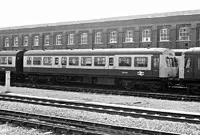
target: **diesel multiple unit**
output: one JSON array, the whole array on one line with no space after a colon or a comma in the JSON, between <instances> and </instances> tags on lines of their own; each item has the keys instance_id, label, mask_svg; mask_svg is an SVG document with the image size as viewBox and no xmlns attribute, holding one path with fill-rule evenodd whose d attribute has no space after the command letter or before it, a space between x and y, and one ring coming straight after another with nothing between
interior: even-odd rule
<instances>
[{"instance_id":1,"label":"diesel multiple unit","mask_svg":"<svg viewBox=\"0 0 200 135\"><path fill-rule=\"evenodd\" d=\"M13 75L17 78L23 77L29 80L33 83L35 83L42 80L46 82L57 82L64 83L73 82L93 84L110 85L119 85L125 87L126 89L130 89L140 85L146 86L152 90L159 90L165 88L168 84L169 78L175 78L178 73L176 61L175 54L172 50L163 48L135 48L127 49L98 49L62 50L36 50L7 52L0 52L0 70L3 76L5 70L11 70Z\"/></svg>"}]
</instances>

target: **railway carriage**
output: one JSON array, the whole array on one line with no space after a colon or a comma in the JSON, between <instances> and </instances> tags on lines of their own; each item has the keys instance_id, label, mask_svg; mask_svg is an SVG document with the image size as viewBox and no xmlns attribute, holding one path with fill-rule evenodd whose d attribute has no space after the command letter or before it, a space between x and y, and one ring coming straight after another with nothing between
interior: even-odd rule
<instances>
[{"instance_id":1,"label":"railway carriage","mask_svg":"<svg viewBox=\"0 0 200 135\"><path fill-rule=\"evenodd\" d=\"M152 90L158 90L164 88L168 83L168 79L177 76L177 67L175 67L175 63L174 52L168 49L162 48L131 48L127 49L123 48L121 49L92 49L70 50L31 50L24 53L24 73L28 79L34 83L38 81L43 80L50 83L55 82L67 83L70 82L76 82L93 84L112 85L120 85L128 89L133 88L137 86L148 86Z\"/></svg>"},{"instance_id":2,"label":"railway carriage","mask_svg":"<svg viewBox=\"0 0 200 135\"><path fill-rule=\"evenodd\" d=\"M191 48L183 52L182 56L181 57L181 64L179 70L179 78L183 81L181 81L183 85L187 87L189 93L190 92L191 92L195 94L200 94L200 47L194 47L196 48Z\"/></svg>"},{"instance_id":3,"label":"railway carriage","mask_svg":"<svg viewBox=\"0 0 200 135\"><path fill-rule=\"evenodd\" d=\"M5 79L5 71L11 71L11 77L13 80L17 77L18 77L23 74L23 55L25 51L0 51L0 79L3 80Z\"/></svg>"}]
</instances>

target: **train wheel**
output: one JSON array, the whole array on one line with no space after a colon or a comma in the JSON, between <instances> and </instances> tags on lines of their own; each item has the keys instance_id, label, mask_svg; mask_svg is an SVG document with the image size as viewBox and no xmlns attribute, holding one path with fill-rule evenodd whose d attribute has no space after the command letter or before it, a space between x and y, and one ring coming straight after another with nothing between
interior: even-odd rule
<instances>
[{"instance_id":1,"label":"train wheel","mask_svg":"<svg viewBox=\"0 0 200 135\"><path fill-rule=\"evenodd\" d=\"M200 88L199 90L198 86L190 86L189 88L192 93L196 95L200 95Z\"/></svg>"},{"instance_id":2,"label":"train wheel","mask_svg":"<svg viewBox=\"0 0 200 135\"><path fill-rule=\"evenodd\" d=\"M134 85L133 86L133 82L129 81L124 81L123 83L122 81L122 86L127 90L131 90L132 89Z\"/></svg>"},{"instance_id":3,"label":"train wheel","mask_svg":"<svg viewBox=\"0 0 200 135\"><path fill-rule=\"evenodd\" d=\"M163 86L162 84L156 83L154 84L150 84L149 87L151 91L155 92L161 90L162 90Z\"/></svg>"},{"instance_id":4,"label":"train wheel","mask_svg":"<svg viewBox=\"0 0 200 135\"><path fill-rule=\"evenodd\" d=\"M37 84L38 78L34 77L33 77L32 78L31 76L30 81L35 84L36 82Z\"/></svg>"}]
</instances>

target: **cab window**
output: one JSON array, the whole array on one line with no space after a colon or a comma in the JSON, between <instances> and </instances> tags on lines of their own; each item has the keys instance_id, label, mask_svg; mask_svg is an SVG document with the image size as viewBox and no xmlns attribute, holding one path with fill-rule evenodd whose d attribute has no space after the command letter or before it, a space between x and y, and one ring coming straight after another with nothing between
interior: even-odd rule
<instances>
[{"instance_id":1,"label":"cab window","mask_svg":"<svg viewBox=\"0 0 200 135\"><path fill-rule=\"evenodd\" d=\"M134 60L134 66L137 67L147 67L148 59L147 57L135 57Z\"/></svg>"},{"instance_id":2,"label":"cab window","mask_svg":"<svg viewBox=\"0 0 200 135\"><path fill-rule=\"evenodd\" d=\"M168 57L166 57L166 63L167 67L171 67L171 65L170 58Z\"/></svg>"},{"instance_id":3,"label":"cab window","mask_svg":"<svg viewBox=\"0 0 200 135\"><path fill-rule=\"evenodd\" d=\"M81 60L81 65L84 66L91 66L92 64L92 57L82 57Z\"/></svg>"},{"instance_id":4,"label":"cab window","mask_svg":"<svg viewBox=\"0 0 200 135\"><path fill-rule=\"evenodd\" d=\"M97 66L105 66L106 61L105 57L95 57L94 60L94 65Z\"/></svg>"},{"instance_id":5,"label":"cab window","mask_svg":"<svg viewBox=\"0 0 200 135\"><path fill-rule=\"evenodd\" d=\"M119 57L119 66L123 66L130 67L131 66L131 62L132 58L130 57Z\"/></svg>"},{"instance_id":6,"label":"cab window","mask_svg":"<svg viewBox=\"0 0 200 135\"><path fill-rule=\"evenodd\" d=\"M41 65L42 58L40 57L33 57L33 65Z\"/></svg>"}]
</instances>

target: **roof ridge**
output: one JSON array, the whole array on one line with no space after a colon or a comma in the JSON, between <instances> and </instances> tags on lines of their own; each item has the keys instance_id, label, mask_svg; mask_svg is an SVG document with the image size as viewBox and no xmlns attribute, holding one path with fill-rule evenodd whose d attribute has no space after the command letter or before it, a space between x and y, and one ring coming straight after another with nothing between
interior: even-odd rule
<instances>
[{"instance_id":1,"label":"roof ridge","mask_svg":"<svg viewBox=\"0 0 200 135\"><path fill-rule=\"evenodd\" d=\"M44 27L50 26L67 25L79 24L86 23L104 22L114 21L127 20L136 19L151 18L166 17L171 16L188 15L200 14L200 9L196 9L198 10L192 10L178 11L170 12L156 13L148 14L134 15L124 16L116 17L102 18L98 19L84 20L74 21L62 22L52 23L40 24L26 25L20 26L6 27L0 28L0 30L18 29L27 28Z\"/></svg>"}]
</instances>

